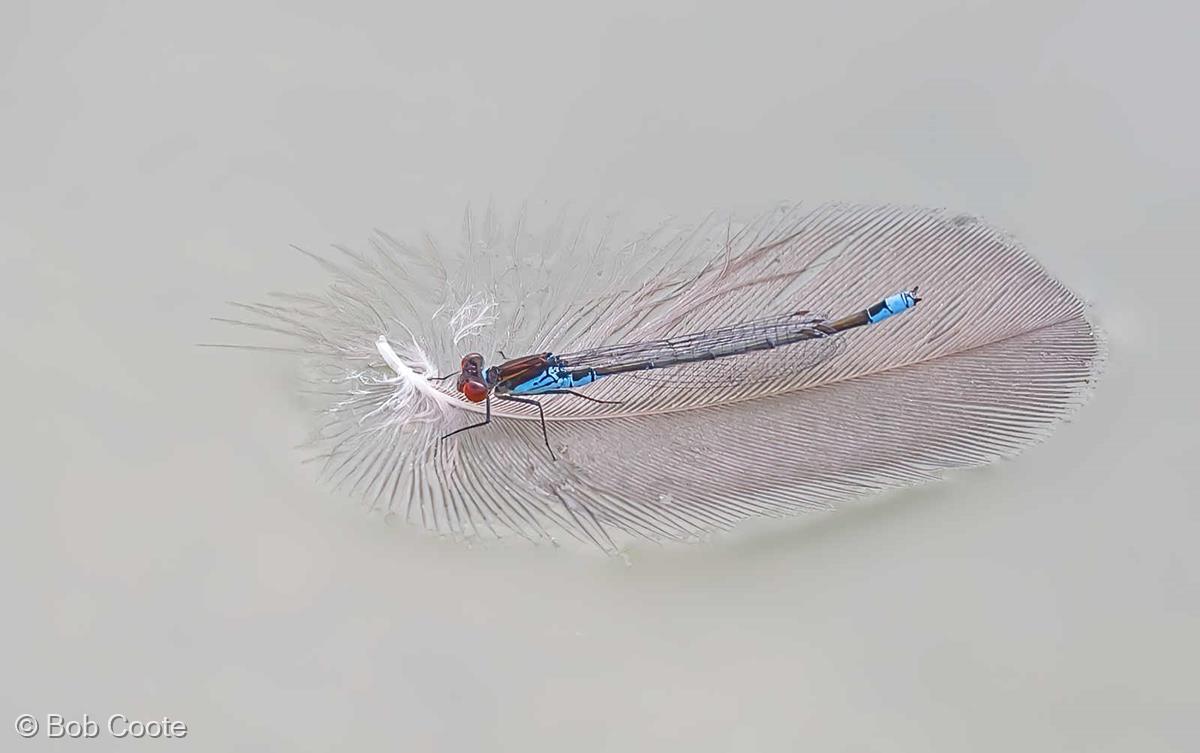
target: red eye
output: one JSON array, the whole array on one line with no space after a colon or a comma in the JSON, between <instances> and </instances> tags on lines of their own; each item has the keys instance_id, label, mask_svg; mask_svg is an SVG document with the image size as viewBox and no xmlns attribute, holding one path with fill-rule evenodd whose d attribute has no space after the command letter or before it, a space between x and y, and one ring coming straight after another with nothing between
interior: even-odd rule
<instances>
[{"instance_id":1,"label":"red eye","mask_svg":"<svg viewBox=\"0 0 1200 753\"><path fill-rule=\"evenodd\" d=\"M487 387L481 382L477 380L464 380L459 386L460 392L469 400L476 403L484 401L487 397L488 391Z\"/></svg>"}]
</instances>

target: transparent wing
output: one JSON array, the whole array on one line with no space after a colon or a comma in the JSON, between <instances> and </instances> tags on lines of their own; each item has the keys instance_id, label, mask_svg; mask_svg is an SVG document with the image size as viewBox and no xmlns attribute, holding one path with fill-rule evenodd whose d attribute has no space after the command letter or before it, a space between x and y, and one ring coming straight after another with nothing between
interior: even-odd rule
<instances>
[{"instance_id":1,"label":"transparent wing","mask_svg":"<svg viewBox=\"0 0 1200 753\"><path fill-rule=\"evenodd\" d=\"M704 389L754 384L814 368L829 361L843 351L846 341L842 336L833 336L803 341L774 350L731 356L717 360L687 363L665 368L629 373L612 377L635 380L647 383L669 385L682 389Z\"/></svg>"},{"instance_id":2,"label":"transparent wing","mask_svg":"<svg viewBox=\"0 0 1200 753\"><path fill-rule=\"evenodd\" d=\"M571 368L594 368L600 373L651 382L698 388L744 384L782 376L823 363L836 354L842 341L829 326L826 317L803 311L674 337L593 348L559 355L563 364Z\"/></svg>"}]
</instances>

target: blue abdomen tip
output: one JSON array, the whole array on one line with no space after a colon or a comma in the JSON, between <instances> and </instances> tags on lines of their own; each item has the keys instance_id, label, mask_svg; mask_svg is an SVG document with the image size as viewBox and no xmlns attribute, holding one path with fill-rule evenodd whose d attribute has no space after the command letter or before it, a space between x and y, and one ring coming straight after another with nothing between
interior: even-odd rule
<instances>
[{"instance_id":1,"label":"blue abdomen tip","mask_svg":"<svg viewBox=\"0 0 1200 753\"><path fill-rule=\"evenodd\" d=\"M916 295L916 288L910 291L902 291L892 295L868 309L867 312L870 323L877 323L895 314L901 313L916 306L920 299Z\"/></svg>"}]
</instances>

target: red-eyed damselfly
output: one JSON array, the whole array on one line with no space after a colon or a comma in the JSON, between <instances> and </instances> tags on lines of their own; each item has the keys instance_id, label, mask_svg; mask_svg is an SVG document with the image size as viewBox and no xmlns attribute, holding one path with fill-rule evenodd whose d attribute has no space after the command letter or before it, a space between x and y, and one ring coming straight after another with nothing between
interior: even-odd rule
<instances>
[{"instance_id":1,"label":"red-eyed damselfly","mask_svg":"<svg viewBox=\"0 0 1200 753\"><path fill-rule=\"evenodd\" d=\"M456 388L468 401L485 404L484 419L443 435L442 440L491 424L491 398L536 406L544 443L551 458L555 458L549 439L543 404L530 396L545 395L568 395L598 403L612 403L576 391L603 378L621 375L639 377L656 370L667 370L663 379L677 385L715 385L715 376L710 369L688 372L681 368L775 349L786 349L785 357L767 362L790 370L813 367L835 353L836 336L848 330L874 324L915 307L919 300L916 287L898 292L861 311L832 321L807 310L664 339L604 346L561 354L546 352L510 359L486 369L483 355L474 352L464 356L458 373L430 379L437 382L457 376ZM760 369L740 368L724 369L722 383L731 384L770 377ZM382 357L392 365L399 360L384 337L376 342Z\"/></svg>"}]
</instances>

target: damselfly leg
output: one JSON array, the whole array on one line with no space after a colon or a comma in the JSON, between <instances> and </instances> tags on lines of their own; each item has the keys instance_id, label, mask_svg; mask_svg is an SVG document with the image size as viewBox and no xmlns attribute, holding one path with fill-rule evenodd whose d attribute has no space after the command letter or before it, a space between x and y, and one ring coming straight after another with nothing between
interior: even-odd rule
<instances>
[{"instance_id":1,"label":"damselfly leg","mask_svg":"<svg viewBox=\"0 0 1200 753\"><path fill-rule=\"evenodd\" d=\"M442 436L441 440L447 439L455 435L468 430L478 428L487 425L491 422L490 395L485 401L485 417L483 421L457 429Z\"/></svg>"},{"instance_id":2,"label":"damselfly leg","mask_svg":"<svg viewBox=\"0 0 1200 753\"><path fill-rule=\"evenodd\" d=\"M540 394L557 394L572 395L595 403L615 405L620 405L622 401L614 401L598 399L569 389L561 390L549 390Z\"/></svg>"},{"instance_id":3,"label":"damselfly leg","mask_svg":"<svg viewBox=\"0 0 1200 753\"><path fill-rule=\"evenodd\" d=\"M552 460L557 460L548 440L547 426L545 421L543 408L540 402L532 399L517 397L509 395L498 395L497 398L501 400L530 404L536 406L538 410L544 442Z\"/></svg>"},{"instance_id":4,"label":"damselfly leg","mask_svg":"<svg viewBox=\"0 0 1200 753\"><path fill-rule=\"evenodd\" d=\"M558 460L549 443L547 428L541 403L535 400L510 396L502 396L498 395L496 399L535 405L539 412L539 418L543 435L543 440L552 460ZM484 420L455 430L442 436L442 441L460 433L488 425L491 421L491 396L485 400L485 416ZM585 398L591 400L596 400L592 398ZM586 396L576 395L582 397Z\"/></svg>"}]
</instances>

